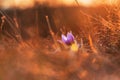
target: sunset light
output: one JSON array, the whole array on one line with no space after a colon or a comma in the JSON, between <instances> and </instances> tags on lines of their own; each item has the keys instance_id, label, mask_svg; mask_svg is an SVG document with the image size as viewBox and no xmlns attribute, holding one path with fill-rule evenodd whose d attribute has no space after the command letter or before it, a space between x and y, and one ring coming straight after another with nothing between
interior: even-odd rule
<instances>
[{"instance_id":1,"label":"sunset light","mask_svg":"<svg viewBox=\"0 0 120 80\"><path fill-rule=\"evenodd\" d=\"M77 1L83 5L88 6L92 4L93 2L93 0L79 0Z\"/></svg>"},{"instance_id":2,"label":"sunset light","mask_svg":"<svg viewBox=\"0 0 120 80\"><path fill-rule=\"evenodd\" d=\"M118 4L119 1L117 0L54 0L56 1L50 0L3 0L1 1L0 2L0 6L3 8L11 8L16 7L22 9L34 7L36 4L36 3L40 5L47 4L47 6L55 7L64 6L76 6L76 2L78 2L80 6L90 7L93 6L95 7L103 4L111 5L115 5Z\"/></svg>"},{"instance_id":3,"label":"sunset light","mask_svg":"<svg viewBox=\"0 0 120 80\"><path fill-rule=\"evenodd\" d=\"M0 0L0 80L120 80L120 0Z\"/></svg>"}]
</instances>

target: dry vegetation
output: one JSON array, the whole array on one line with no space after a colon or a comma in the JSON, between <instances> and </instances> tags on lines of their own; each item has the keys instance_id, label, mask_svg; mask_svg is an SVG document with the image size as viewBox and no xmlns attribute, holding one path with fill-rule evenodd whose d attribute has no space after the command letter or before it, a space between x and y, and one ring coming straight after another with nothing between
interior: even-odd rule
<instances>
[{"instance_id":1,"label":"dry vegetation","mask_svg":"<svg viewBox=\"0 0 120 80\"><path fill-rule=\"evenodd\" d=\"M30 38L28 39L24 39L23 36L26 33L22 33L20 25L18 20L21 18L10 18L9 14L5 14L4 12L1 18L0 43L0 80L119 80L120 78L120 68L119 70L120 64L120 14L119 9L118 7L110 6L103 6L105 7L100 8L102 7L95 8L93 12L92 10L94 9L90 8L83 8L75 10L73 9L77 9L75 7L71 10L70 8L64 9L66 8L55 9L53 14L52 15L54 21L57 29L57 30L54 35L51 29L47 28L46 33L48 30L49 35L45 39L37 34L40 33L38 29L42 31L42 27L40 25L36 25L36 26L40 26L40 28L34 27L25 28L21 27L29 34ZM56 42L56 41L60 39L61 35L61 33L65 33L70 30L71 30L75 36L77 41L80 43L81 39L83 40L83 46L81 46L78 52L71 52L68 50L64 49L62 45ZM8 26L9 25L10 26L6 28L4 25ZM44 32L41 34L45 34Z\"/></svg>"}]
</instances>

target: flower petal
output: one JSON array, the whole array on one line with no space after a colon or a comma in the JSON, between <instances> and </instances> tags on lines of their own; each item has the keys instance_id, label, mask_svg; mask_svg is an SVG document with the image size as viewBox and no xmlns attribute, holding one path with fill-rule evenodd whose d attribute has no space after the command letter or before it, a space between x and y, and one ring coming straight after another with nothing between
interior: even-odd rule
<instances>
[{"instance_id":1,"label":"flower petal","mask_svg":"<svg viewBox=\"0 0 120 80\"><path fill-rule=\"evenodd\" d=\"M65 43L67 41L67 37L66 36L62 34L62 41Z\"/></svg>"},{"instance_id":2,"label":"flower petal","mask_svg":"<svg viewBox=\"0 0 120 80\"><path fill-rule=\"evenodd\" d=\"M74 37L72 33L70 32L68 32L67 35L67 40L72 43L73 41L74 43Z\"/></svg>"},{"instance_id":3,"label":"flower petal","mask_svg":"<svg viewBox=\"0 0 120 80\"><path fill-rule=\"evenodd\" d=\"M65 44L70 45L71 45L71 41L67 39L67 37L66 36L62 34L62 40Z\"/></svg>"}]
</instances>

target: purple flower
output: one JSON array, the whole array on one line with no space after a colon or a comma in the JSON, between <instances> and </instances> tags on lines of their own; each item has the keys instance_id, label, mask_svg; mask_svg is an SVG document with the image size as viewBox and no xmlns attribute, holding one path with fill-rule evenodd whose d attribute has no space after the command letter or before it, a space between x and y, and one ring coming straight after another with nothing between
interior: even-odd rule
<instances>
[{"instance_id":1,"label":"purple flower","mask_svg":"<svg viewBox=\"0 0 120 80\"><path fill-rule=\"evenodd\" d=\"M68 36L66 36L62 34L62 42L63 42L68 45L72 45L70 44L74 43L74 37L72 33L70 32L68 32L67 35Z\"/></svg>"}]
</instances>

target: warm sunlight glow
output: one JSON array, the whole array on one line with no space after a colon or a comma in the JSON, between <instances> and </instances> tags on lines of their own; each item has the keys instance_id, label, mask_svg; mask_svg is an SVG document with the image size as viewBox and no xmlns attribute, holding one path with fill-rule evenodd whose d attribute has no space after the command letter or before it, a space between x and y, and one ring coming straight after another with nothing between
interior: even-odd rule
<instances>
[{"instance_id":1,"label":"warm sunlight glow","mask_svg":"<svg viewBox=\"0 0 120 80\"><path fill-rule=\"evenodd\" d=\"M78 2L80 2L82 4L87 6L92 4L93 2L93 0L78 0Z\"/></svg>"},{"instance_id":2,"label":"warm sunlight glow","mask_svg":"<svg viewBox=\"0 0 120 80\"><path fill-rule=\"evenodd\" d=\"M28 7L33 7L34 5L34 0L14 0L14 1L15 4L13 4L17 7L23 8Z\"/></svg>"},{"instance_id":3,"label":"warm sunlight glow","mask_svg":"<svg viewBox=\"0 0 120 80\"><path fill-rule=\"evenodd\" d=\"M46 5L47 3L47 5L52 7L63 6L77 6L76 3L76 1L80 4L79 5L87 7L94 6L94 7L97 6L104 4L110 5L114 5L118 4L119 5L118 3L120 2L119 0L76 0L77 1L74 0L0 0L0 7L3 8L11 8L15 7L23 9L33 7L37 4L35 3L42 5Z\"/></svg>"}]
</instances>

